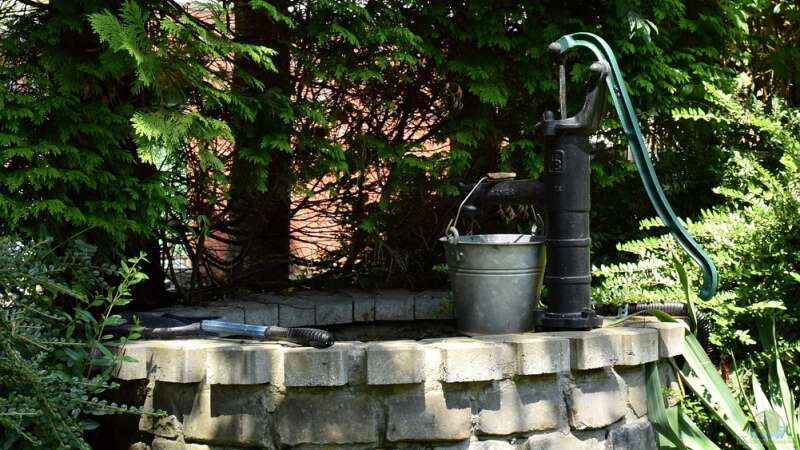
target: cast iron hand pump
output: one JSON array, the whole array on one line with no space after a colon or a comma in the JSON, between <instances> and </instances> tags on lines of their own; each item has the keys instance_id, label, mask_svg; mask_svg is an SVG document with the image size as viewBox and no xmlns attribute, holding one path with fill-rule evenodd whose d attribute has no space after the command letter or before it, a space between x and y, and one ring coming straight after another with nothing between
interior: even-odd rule
<instances>
[{"instance_id":1,"label":"cast iron hand pump","mask_svg":"<svg viewBox=\"0 0 800 450\"><path fill-rule=\"evenodd\" d=\"M618 116L628 140L634 161L647 194L659 217L675 238L701 268L704 280L700 296L707 299L714 295L717 285L717 272L713 262L677 219L659 183L615 57L605 41L591 33L575 33L563 37L549 46L563 62L560 66L560 119L551 111L545 111L539 130L546 142L544 182L529 180L515 180L464 186L466 192L476 189L465 206L465 211L474 211L485 205L500 203L536 203L544 206L547 213L545 229L548 261L545 279L548 290L546 309L537 313L537 328L561 330L598 328L602 322L591 306L590 287L591 279L589 214L590 210L590 155L592 148L589 138L597 129L605 111L606 94L610 93ZM572 47L587 47L598 59L591 67L591 77L582 109L572 117L566 117L566 88L563 55Z\"/></svg>"},{"instance_id":2,"label":"cast iron hand pump","mask_svg":"<svg viewBox=\"0 0 800 450\"><path fill-rule=\"evenodd\" d=\"M574 47L585 47L592 51L596 57L610 67L610 73L606 80L612 96L612 100L632 151L634 161L647 194L659 217L685 251L692 257L703 273L703 285L699 293L702 298L710 299L716 291L718 282L718 274L714 263L701 247L689 234L677 218L661 187L644 141L637 118L614 54L608 45L602 38L590 33L581 32L563 36L550 46L551 50L562 54Z\"/></svg>"}]
</instances>

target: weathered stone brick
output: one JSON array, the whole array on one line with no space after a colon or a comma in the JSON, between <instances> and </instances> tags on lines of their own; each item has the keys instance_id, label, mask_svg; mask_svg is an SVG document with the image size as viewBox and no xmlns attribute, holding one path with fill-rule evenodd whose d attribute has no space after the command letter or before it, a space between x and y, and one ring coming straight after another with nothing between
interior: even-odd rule
<instances>
[{"instance_id":1,"label":"weathered stone brick","mask_svg":"<svg viewBox=\"0 0 800 450\"><path fill-rule=\"evenodd\" d=\"M206 350L206 375L208 384L238 385L271 383L275 363L279 356L277 353L283 352L283 346L276 344L261 344L251 345L244 344L233 347L225 347Z\"/></svg>"},{"instance_id":2,"label":"weathered stone brick","mask_svg":"<svg viewBox=\"0 0 800 450\"><path fill-rule=\"evenodd\" d=\"M432 446L430 450L469 450L471 443L469 440L464 440L466 441L455 443L443 444Z\"/></svg>"},{"instance_id":3,"label":"weathered stone brick","mask_svg":"<svg viewBox=\"0 0 800 450\"><path fill-rule=\"evenodd\" d=\"M358 291L350 293L353 303L353 318L354 322L370 322L375 320L375 310L376 306L375 301L375 297L373 294Z\"/></svg>"},{"instance_id":4,"label":"weathered stone brick","mask_svg":"<svg viewBox=\"0 0 800 450\"><path fill-rule=\"evenodd\" d=\"M414 316L415 320L450 319L454 318L454 311L452 297L449 291L444 290L440 291L430 291L414 295Z\"/></svg>"},{"instance_id":5,"label":"weathered stone brick","mask_svg":"<svg viewBox=\"0 0 800 450\"><path fill-rule=\"evenodd\" d=\"M621 351L620 360L616 362L618 365L633 366L642 365L657 360L659 356L658 332L650 328L617 328L615 331L620 334L621 344Z\"/></svg>"},{"instance_id":6,"label":"weathered stone brick","mask_svg":"<svg viewBox=\"0 0 800 450\"><path fill-rule=\"evenodd\" d=\"M432 345L440 349L442 362L443 380L448 383L496 380L503 378L502 347L496 343L465 339L446 339Z\"/></svg>"},{"instance_id":7,"label":"weathered stone brick","mask_svg":"<svg viewBox=\"0 0 800 450\"><path fill-rule=\"evenodd\" d=\"M638 417L644 417L647 413L647 405L646 401L647 397L644 372L644 368L640 366L627 368L620 367L615 369L625 382L627 395L627 403L633 413Z\"/></svg>"},{"instance_id":8,"label":"weathered stone brick","mask_svg":"<svg viewBox=\"0 0 800 450\"><path fill-rule=\"evenodd\" d=\"M148 362L150 342L138 342L134 341L128 343L124 346L114 348L115 353L135 359L133 362L127 362L121 361L116 364L111 375L121 380L133 380L146 379L148 376L147 366Z\"/></svg>"},{"instance_id":9,"label":"weathered stone brick","mask_svg":"<svg viewBox=\"0 0 800 450\"><path fill-rule=\"evenodd\" d=\"M219 320L234 322L244 322L244 309L240 304L231 304L222 304L211 306L194 307L180 306L157 309L153 313L163 314L167 313L186 318L215 318Z\"/></svg>"},{"instance_id":10,"label":"weathered stone brick","mask_svg":"<svg viewBox=\"0 0 800 450\"><path fill-rule=\"evenodd\" d=\"M425 351L421 345L413 342L398 342L378 342L369 344L366 351L367 363L367 380L370 385L421 383L425 378Z\"/></svg>"},{"instance_id":11,"label":"weathered stone brick","mask_svg":"<svg viewBox=\"0 0 800 450\"><path fill-rule=\"evenodd\" d=\"M425 362L424 377L426 384L438 384L443 377L442 358L441 350L431 345L423 345Z\"/></svg>"},{"instance_id":12,"label":"weathered stone brick","mask_svg":"<svg viewBox=\"0 0 800 450\"><path fill-rule=\"evenodd\" d=\"M340 343L326 349L304 348L287 348L284 352L284 385L289 386L338 386L348 384L348 353L349 347Z\"/></svg>"},{"instance_id":13,"label":"weathered stone brick","mask_svg":"<svg viewBox=\"0 0 800 450\"><path fill-rule=\"evenodd\" d=\"M316 308L315 304L309 302L305 302L295 299L287 300L278 305L279 319L278 325L285 327L293 327L312 326L316 325Z\"/></svg>"},{"instance_id":14,"label":"weathered stone brick","mask_svg":"<svg viewBox=\"0 0 800 450\"><path fill-rule=\"evenodd\" d=\"M602 428L612 424L625 416L627 411L625 385L623 380L610 368L573 373L573 381L567 384L567 397L568 417L571 428L579 430Z\"/></svg>"},{"instance_id":15,"label":"weathered stone brick","mask_svg":"<svg viewBox=\"0 0 800 450\"><path fill-rule=\"evenodd\" d=\"M272 442L270 417L267 413L270 391L263 385L251 385L235 386L219 385L213 386L201 385L191 407L183 417L184 435L187 440L194 440L216 444L242 446L257 446L270 449L275 447Z\"/></svg>"},{"instance_id":16,"label":"weathered stone brick","mask_svg":"<svg viewBox=\"0 0 800 450\"><path fill-rule=\"evenodd\" d=\"M351 444L376 442L379 438L378 426L380 418L379 408L369 395L355 394L342 390L331 390L330 392L314 393L291 393L279 406L276 415L277 432L282 445L319 444Z\"/></svg>"},{"instance_id":17,"label":"weathered stone brick","mask_svg":"<svg viewBox=\"0 0 800 450\"><path fill-rule=\"evenodd\" d=\"M516 447L505 441L491 440L489 441L476 441L469 444L468 450L516 450Z\"/></svg>"},{"instance_id":18,"label":"weathered stone brick","mask_svg":"<svg viewBox=\"0 0 800 450\"><path fill-rule=\"evenodd\" d=\"M563 434L558 432L532 436L527 439L525 448L529 450L606 450L605 443L595 438L591 438L583 440L576 437L570 434Z\"/></svg>"},{"instance_id":19,"label":"weathered stone brick","mask_svg":"<svg viewBox=\"0 0 800 450\"><path fill-rule=\"evenodd\" d=\"M323 300L316 301L316 325L343 324L353 322L353 302L348 296L337 295Z\"/></svg>"},{"instance_id":20,"label":"weathered stone brick","mask_svg":"<svg viewBox=\"0 0 800 450\"><path fill-rule=\"evenodd\" d=\"M659 354L659 358L667 358L683 354L684 342L684 334L687 326L684 321L679 320L676 322L662 322L652 317L635 317L625 323L625 328L651 328L658 331Z\"/></svg>"},{"instance_id":21,"label":"weathered stone brick","mask_svg":"<svg viewBox=\"0 0 800 450\"><path fill-rule=\"evenodd\" d=\"M657 447L655 441L654 433L651 425L645 418L631 423L626 424L621 427L610 430L608 436L608 447L615 450L655 450Z\"/></svg>"},{"instance_id":22,"label":"weathered stone brick","mask_svg":"<svg viewBox=\"0 0 800 450\"><path fill-rule=\"evenodd\" d=\"M144 410L152 412L159 410L167 413L168 417L158 417L146 415L140 416L139 425L140 431L144 431L162 436L173 438L178 435L183 435L181 422L178 427L174 420L180 422L186 413L191 410L200 385L196 383L187 384L152 381L147 385L147 394L143 406ZM176 432L169 432L169 427L174 425Z\"/></svg>"},{"instance_id":23,"label":"weathered stone brick","mask_svg":"<svg viewBox=\"0 0 800 450\"><path fill-rule=\"evenodd\" d=\"M441 391L432 391L421 395L403 395L392 399L389 403L386 435L388 440L392 442L403 441L433 441L464 440L470 436L471 412L470 407L449 406L446 401L444 395Z\"/></svg>"},{"instance_id":24,"label":"weathered stone brick","mask_svg":"<svg viewBox=\"0 0 800 450\"><path fill-rule=\"evenodd\" d=\"M677 323L657 322L646 322L646 327L657 329L659 334L659 357L666 358L682 355L684 350L684 343L685 325L681 322Z\"/></svg>"},{"instance_id":25,"label":"weathered stone brick","mask_svg":"<svg viewBox=\"0 0 800 450\"><path fill-rule=\"evenodd\" d=\"M172 440L157 438L154 439L151 447L148 447L154 450L212 450L208 445L187 443Z\"/></svg>"},{"instance_id":26,"label":"weathered stone brick","mask_svg":"<svg viewBox=\"0 0 800 450\"><path fill-rule=\"evenodd\" d=\"M586 370L611 366L621 359L621 336L614 328L602 329L588 331L551 332L540 333L541 337L549 337L566 338L570 340L571 370Z\"/></svg>"},{"instance_id":27,"label":"weathered stone brick","mask_svg":"<svg viewBox=\"0 0 800 450\"><path fill-rule=\"evenodd\" d=\"M535 334L524 334L520 335L514 335L504 341L512 345L515 350L517 375L534 375L555 373L570 370L570 341L564 338L542 337Z\"/></svg>"},{"instance_id":28,"label":"weathered stone brick","mask_svg":"<svg viewBox=\"0 0 800 450\"><path fill-rule=\"evenodd\" d=\"M165 417L154 418L153 424L151 432L157 436L173 439L183 435L183 426L175 415L169 415Z\"/></svg>"},{"instance_id":29,"label":"weathered stone brick","mask_svg":"<svg viewBox=\"0 0 800 450\"><path fill-rule=\"evenodd\" d=\"M413 320L414 316L414 297L412 293L406 290L385 290L377 294L375 298L375 320L382 321L392 321Z\"/></svg>"},{"instance_id":30,"label":"weathered stone brick","mask_svg":"<svg viewBox=\"0 0 800 450\"><path fill-rule=\"evenodd\" d=\"M366 354L367 348L367 344L356 341L338 343L345 353L345 366L347 370L347 385L357 385L367 383L367 358Z\"/></svg>"},{"instance_id":31,"label":"weathered stone brick","mask_svg":"<svg viewBox=\"0 0 800 450\"><path fill-rule=\"evenodd\" d=\"M279 307L278 302L282 301L281 298L272 294L262 294L257 296L257 300L240 303L245 311L244 323L258 325L274 326L279 324Z\"/></svg>"},{"instance_id":32,"label":"weathered stone brick","mask_svg":"<svg viewBox=\"0 0 800 450\"><path fill-rule=\"evenodd\" d=\"M566 414L559 384L555 375L544 375L546 376L518 378L515 382L511 380L504 380L494 384L480 397L478 418L478 431L483 434L502 435L554 429L560 426Z\"/></svg>"},{"instance_id":33,"label":"weathered stone brick","mask_svg":"<svg viewBox=\"0 0 800 450\"><path fill-rule=\"evenodd\" d=\"M437 446L432 447L432 450L518 450L517 446L513 445L506 441L498 440L486 440L484 441L466 441L451 445Z\"/></svg>"},{"instance_id":34,"label":"weathered stone brick","mask_svg":"<svg viewBox=\"0 0 800 450\"><path fill-rule=\"evenodd\" d=\"M669 363L658 363L659 377L662 385L662 389L666 389L669 393L666 397L667 406L670 407L677 405L680 400L679 394L681 390L677 377L673 369Z\"/></svg>"},{"instance_id":35,"label":"weathered stone brick","mask_svg":"<svg viewBox=\"0 0 800 450\"><path fill-rule=\"evenodd\" d=\"M153 447L165 450L217 450L237 448L369 449L383 444L383 448L431 448L439 450L584 449L652 449L652 430L646 420L646 399L642 363L656 359L660 333L639 325L576 333L539 333L370 343L340 342L327 351L268 343L243 344L239 342L212 340L143 343L144 365L116 369L119 375L149 383L144 407L168 411L167 418L140 420L140 429L157 435ZM276 349L277 360L265 357L256 347ZM678 330L683 340L681 327L670 324L664 329ZM201 354L202 370L192 363ZM363 385L398 385L394 387L368 387ZM317 309L315 319L325 316Z\"/></svg>"},{"instance_id":36,"label":"weathered stone brick","mask_svg":"<svg viewBox=\"0 0 800 450\"><path fill-rule=\"evenodd\" d=\"M208 349L224 347L232 345L230 342L198 339L176 341L154 341L150 342L147 364L148 376L159 381L178 383L194 383L202 381L205 377L206 363L206 354Z\"/></svg>"},{"instance_id":37,"label":"weathered stone brick","mask_svg":"<svg viewBox=\"0 0 800 450\"><path fill-rule=\"evenodd\" d=\"M145 412L153 412L154 410L153 404L154 400L154 390L157 382L154 380L148 380L144 393L144 400L141 405ZM152 432L154 417L149 415L139 415L138 427L140 431Z\"/></svg>"},{"instance_id":38,"label":"weathered stone brick","mask_svg":"<svg viewBox=\"0 0 800 450\"><path fill-rule=\"evenodd\" d=\"M507 342L513 339L519 335L507 334L505 335L476 335L471 338L480 341L495 343L497 352L496 359L502 374L502 378L513 378L517 373L517 357L516 346L512 343Z\"/></svg>"}]
</instances>

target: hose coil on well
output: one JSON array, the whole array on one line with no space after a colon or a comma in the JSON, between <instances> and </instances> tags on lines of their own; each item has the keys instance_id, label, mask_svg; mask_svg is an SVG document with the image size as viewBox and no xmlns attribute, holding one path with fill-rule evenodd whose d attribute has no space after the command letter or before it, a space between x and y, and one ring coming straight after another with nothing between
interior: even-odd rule
<instances>
[{"instance_id":1,"label":"hose coil on well","mask_svg":"<svg viewBox=\"0 0 800 450\"><path fill-rule=\"evenodd\" d=\"M710 337L712 330L712 326L707 316L700 310L696 309L695 319L697 324L696 337L711 361L716 365L719 363L720 357L716 349L710 342ZM674 316L688 316L688 305L684 303L674 302L655 302L653 303L632 303L628 304L628 313L631 314L644 311L653 310L658 310Z\"/></svg>"}]
</instances>

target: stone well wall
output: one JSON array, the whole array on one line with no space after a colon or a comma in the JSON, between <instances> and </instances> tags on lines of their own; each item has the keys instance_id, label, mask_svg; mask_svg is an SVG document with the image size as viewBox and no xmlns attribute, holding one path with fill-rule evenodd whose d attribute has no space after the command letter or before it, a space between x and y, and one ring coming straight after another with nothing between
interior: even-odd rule
<instances>
[{"instance_id":1,"label":"stone well wall","mask_svg":"<svg viewBox=\"0 0 800 450\"><path fill-rule=\"evenodd\" d=\"M271 449L579 449L655 449L646 408L643 364L682 353L683 326L636 320L633 326L601 329L588 332L534 333L467 338L461 337L415 341L341 342L323 350L270 343L257 343L220 339L197 339L185 341L147 341L131 343L123 351L138 361L117 367L116 377L146 385L142 400L148 409L162 409L170 415L161 419L142 417L138 428L148 433L147 443L153 450L258 448Z\"/></svg>"}]
</instances>

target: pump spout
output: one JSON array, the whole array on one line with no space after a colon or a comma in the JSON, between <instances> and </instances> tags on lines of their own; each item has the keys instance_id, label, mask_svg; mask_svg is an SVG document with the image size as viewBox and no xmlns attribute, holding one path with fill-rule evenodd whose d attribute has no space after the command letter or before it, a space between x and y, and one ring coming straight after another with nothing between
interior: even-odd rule
<instances>
[{"instance_id":1,"label":"pump spout","mask_svg":"<svg viewBox=\"0 0 800 450\"><path fill-rule=\"evenodd\" d=\"M544 199L544 184L540 181L524 179L526 180L509 180L493 182L485 182L480 184L464 206L464 211L468 213L474 213L483 208L494 206L500 204L508 205L525 204L530 204L543 205ZM459 190L463 199L476 185L460 183Z\"/></svg>"}]
</instances>

